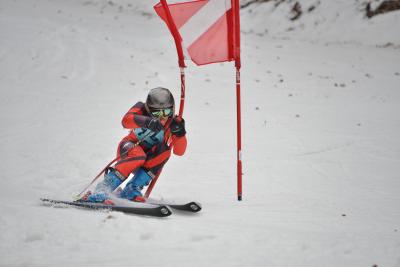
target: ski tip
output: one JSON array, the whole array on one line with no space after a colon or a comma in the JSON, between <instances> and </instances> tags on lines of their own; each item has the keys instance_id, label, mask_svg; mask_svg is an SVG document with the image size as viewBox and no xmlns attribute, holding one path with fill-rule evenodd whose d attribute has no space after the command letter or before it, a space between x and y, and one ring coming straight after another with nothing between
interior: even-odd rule
<instances>
[{"instance_id":1,"label":"ski tip","mask_svg":"<svg viewBox=\"0 0 400 267\"><path fill-rule=\"evenodd\" d=\"M200 203L195 202L191 202L188 204L190 208L193 212L197 212L201 211L202 207Z\"/></svg>"}]
</instances>

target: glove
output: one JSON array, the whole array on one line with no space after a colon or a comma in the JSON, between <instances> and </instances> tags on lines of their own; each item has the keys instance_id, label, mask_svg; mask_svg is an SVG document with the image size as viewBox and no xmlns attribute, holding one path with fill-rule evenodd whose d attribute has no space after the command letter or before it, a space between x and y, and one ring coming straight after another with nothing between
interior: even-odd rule
<instances>
[{"instance_id":1,"label":"glove","mask_svg":"<svg viewBox=\"0 0 400 267\"><path fill-rule=\"evenodd\" d=\"M146 128L156 133L156 132L160 132L163 128L163 126L160 121L159 119L155 118L151 118L146 122L145 127Z\"/></svg>"},{"instance_id":2,"label":"glove","mask_svg":"<svg viewBox=\"0 0 400 267\"><path fill-rule=\"evenodd\" d=\"M171 123L170 125L170 129L172 134L178 137L181 137L185 135L186 133L185 126L185 122L183 118L178 119L178 118L175 117Z\"/></svg>"}]
</instances>

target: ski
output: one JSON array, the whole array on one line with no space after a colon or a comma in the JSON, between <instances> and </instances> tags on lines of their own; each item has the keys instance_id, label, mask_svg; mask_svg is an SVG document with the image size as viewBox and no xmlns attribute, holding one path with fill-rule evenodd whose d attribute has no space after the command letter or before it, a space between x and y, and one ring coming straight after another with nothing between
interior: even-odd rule
<instances>
[{"instance_id":1,"label":"ski","mask_svg":"<svg viewBox=\"0 0 400 267\"><path fill-rule=\"evenodd\" d=\"M126 213L131 214L151 216L160 217L166 217L172 214L171 210L165 205L161 205L155 204L147 205L143 203L135 203L134 202L135 206L113 205L105 205L107 204L89 202L69 201L56 200L45 198L41 198L41 201L45 203L54 205L58 204L62 204L72 206L79 207L96 210L104 210L117 211Z\"/></svg>"},{"instance_id":2,"label":"ski","mask_svg":"<svg viewBox=\"0 0 400 267\"><path fill-rule=\"evenodd\" d=\"M202 208L200 203L192 201L193 202L191 202L180 204L175 203L166 201L153 199L147 199L147 201L145 203L156 205L164 205L176 210L188 212L192 212L194 213L199 212Z\"/></svg>"}]
</instances>

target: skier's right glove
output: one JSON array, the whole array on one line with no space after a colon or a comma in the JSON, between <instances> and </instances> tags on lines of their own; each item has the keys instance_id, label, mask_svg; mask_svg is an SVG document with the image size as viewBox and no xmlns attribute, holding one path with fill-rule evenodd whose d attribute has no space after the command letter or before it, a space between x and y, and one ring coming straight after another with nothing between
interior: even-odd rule
<instances>
[{"instance_id":1,"label":"skier's right glove","mask_svg":"<svg viewBox=\"0 0 400 267\"><path fill-rule=\"evenodd\" d=\"M155 118L151 118L146 121L145 128L146 128L156 133L160 132L163 128L163 126L160 121L159 119Z\"/></svg>"}]
</instances>

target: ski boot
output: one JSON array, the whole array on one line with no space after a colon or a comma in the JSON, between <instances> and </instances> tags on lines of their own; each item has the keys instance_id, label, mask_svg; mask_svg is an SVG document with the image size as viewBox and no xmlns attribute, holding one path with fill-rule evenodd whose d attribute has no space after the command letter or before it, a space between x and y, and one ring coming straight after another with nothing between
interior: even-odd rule
<instances>
[{"instance_id":1,"label":"ski boot","mask_svg":"<svg viewBox=\"0 0 400 267\"><path fill-rule=\"evenodd\" d=\"M152 178L143 168L139 168L132 179L128 182L124 189L119 193L120 197L126 199L137 202L145 202L146 200L143 196L141 192L141 191L145 185L146 187L150 182Z\"/></svg>"},{"instance_id":2,"label":"ski boot","mask_svg":"<svg viewBox=\"0 0 400 267\"><path fill-rule=\"evenodd\" d=\"M105 173L104 178L104 180L97 184L94 193L89 192L83 197L84 201L90 202L94 202L108 204L113 204L112 200L110 199L110 195L122 182L124 178L118 171L113 168L108 168Z\"/></svg>"},{"instance_id":3,"label":"ski boot","mask_svg":"<svg viewBox=\"0 0 400 267\"><path fill-rule=\"evenodd\" d=\"M75 200L78 202L91 202L102 203L106 205L114 205L115 203L110 199L109 199L107 194L103 193L97 193L93 194L90 190L86 192L85 195L80 198L81 199Z\"/></svg>"},{"instance_id":4,"label":"ski boot","mask_svg":"<svg viewBox=\"0 0 400 267\"><path fill-rule=\"evenodd\" d=\"M88 190L90 191L88 191L80 198L75 201L80 202L87 202L88 200L87 201L88 197L92 194L92 191Z\"/></svg>"}]
</instances>

